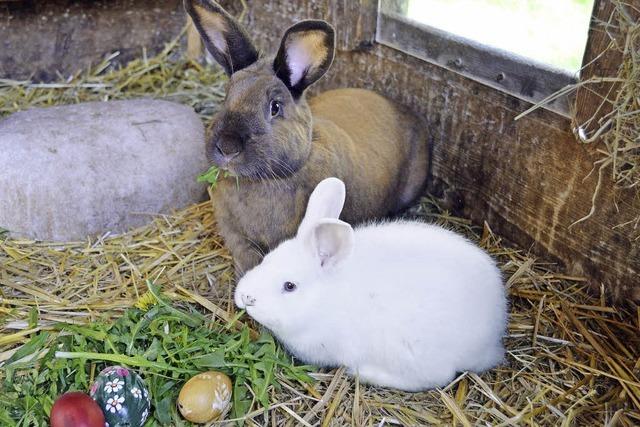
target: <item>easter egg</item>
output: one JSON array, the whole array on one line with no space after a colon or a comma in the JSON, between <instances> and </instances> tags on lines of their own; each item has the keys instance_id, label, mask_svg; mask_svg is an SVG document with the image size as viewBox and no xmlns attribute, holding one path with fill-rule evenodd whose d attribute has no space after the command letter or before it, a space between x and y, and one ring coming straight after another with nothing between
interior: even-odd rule
<instances>
[{"instance_id":1,"label":"easter egg","mask_svg":"<svg viewBox=\"0 0 640 427\"><path fill-rule=\"evenodd\" d=\"M186 382L179 393L178 402L178 408L185 419L195 423L204 423L218 419L225 411L230 402L231 398L232 383L228 376L223 373L215 371L208 371L194 376Z\"/></svg>"},{"instance_id":2,"label":"easter egg","mask_svg":"<svg viewBox=\"0 0 640 427\"><path fill-rule=\"evenodd\" d=\"M56 399L50 413L50 423L51 427L105 427L105 419L102 410L94 400L84 393L80 392L70 392L64 394Z\"/></svg>"},{"instance_id":3,"label":"easter egg","mask_svg":"<svg viewBox=\"0 0 640 427\"><path fill-rule=\"evenodd\" d=\"M120 366L113 366L105 369L98 375L90 390L90 395L102 409L106 422L103 427L141 427L148 418L150 411L150 400L149 393L141 377L135 372Z\"/></svg>"}]
</instances>

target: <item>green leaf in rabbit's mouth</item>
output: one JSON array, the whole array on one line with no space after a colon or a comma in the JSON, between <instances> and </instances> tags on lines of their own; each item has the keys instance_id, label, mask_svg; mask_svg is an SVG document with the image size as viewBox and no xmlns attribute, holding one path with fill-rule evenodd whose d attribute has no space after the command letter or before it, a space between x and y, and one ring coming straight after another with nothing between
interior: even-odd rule
<instances>
[{"instance_id":1,"label":"green leaf in rabbit's mouth","mask_svg":"<svg viewBox=\"0 0 640 427\"><path fill-rule=\"evenodd\" d=\"M197 182L206 182L210 184L214 189L222 173L222 177L234 177L236 180L236 185L239 185L239 177L226 170L223 170L214 165L205 172L201 174L197 177Z\"/></svg>"},{"instance_id":2,"label":"green leaf in rabbit's mouth","mask_svg":"<svg viewBox=\"0 0 640 427\"><path fill-rule=\"evenodd\" d=\"M212 185L213 188L216 184L220 175L221 171L217 166L213 165L205 172L197 176L197 182L206 182Z\"/></svg>"}]
</instances>

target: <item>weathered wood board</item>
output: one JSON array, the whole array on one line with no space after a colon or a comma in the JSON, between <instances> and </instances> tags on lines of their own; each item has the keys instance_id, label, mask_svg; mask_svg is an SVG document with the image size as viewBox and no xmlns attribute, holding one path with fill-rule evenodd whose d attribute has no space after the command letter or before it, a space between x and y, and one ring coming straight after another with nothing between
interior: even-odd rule
<instances>
[{"instance_id":1,"label":"weathered wood board","mask_svg":"<svg viewBox=\"0 0 640 427\"><path fill-rule=\"evenodd\" d=\"M57 79L57 73L67 76L97 63L107 55L119 51L119 55L114 62L124 63L141 56L143 47L149 48L148 55L154 55L162 49L165 43L177 35L185 22L182 0L167 0L161 1L145 0L84 1L62 0L20 0L8 3L0 2L0 78L26 79L31 78L37 81L48 81Z\"/></svg>"},{"instance_id":2,"label":"weathered wood board","mask_svg":"<svg viewBox=\"0 0 640 427\"><path fill-rule=\"evenodd\" d=\"M443 198L454 212L470 218L477 224L488 223L493 230L525 249L558 263L568 274L584 277L597 293L602 286L607 294L619 300L630 297L640 301L640 231L633 229L633 224L623 225L640 214L640 200L630 191L614 190L610 181L605 177L596 204L596 212L588 221L569 226L590 212L598 173L590 173L597 158L596 146L580 145L573 137L570 120L547 110L539 110L517 121L514 117L530 107L528 103L439 67L390 48L373 43L375 35L375 0L345 2L334 0L273 0L268 2L248 1L249 7L245 22L263 48L276 46L282 31L295 21L308 18L325 18L337 26L339 51L332 69L316 90L345 86L371 88L411 107L428 121L434 146L432 175L428 190Z\"/></svg>"},{"instance_id":3,"label":"weathered wood board","mask_svg":"<svg viewBox=\"0 0 640 427\"><path fill-rule=\"evenodd\" d=\"M428 120L433 147L433 165L429 190L441 197L454 212L469 217L478 225L486 221L494 231L527 250L558 263L568 274L583 276L596 291L603 287L609 295L621 300L630 296L640 302L640 240L633 224L621 226L640 213L640 200L629 192L615 191L606 176L596 204L596 213L588 220L570 228L571 224L588 213L598 173L589 174L598 155L595 151L598 147L579 145L573 137L569 120L549 111L539 110L516 122L513 117L530 107L528 103L437 66L374 43L376 19L376 0L343 1L339 0L246 0L249 8L244 15L244 22L260 47L273 51L286 27L297 20L308 18L324 18L337 26L339 51L332 69L315 90L344 86L371 88L411 107ZM128 2L96 2L96 4L119 4L120 9L99 11L93 8L97 21L87 29L79 20L73 26L72 42L78 44L80 52L69 49L65 61L19 61L0 72L19 75L53 70L42 66L49 64L67 69L77 54L79 69L89 57L79 34L86 34L96 53L93 58L99 58L110 44L114 50L126 47L131 37L127 31L112 31L104 17L125 15L126 3L135 11L148 1ZM137 41L156 47L169 31L172 37L184 23L184 15L177 13L153 23L147 21L134 25L138 32L152 32L161 27L164 32L159 39L136 37ZM17 54L24 58L55 45L53 40L34 47L27 34L18 40L26 52ZM228 0L222 2L238 14L240 2ZM0 55L17 55L5 49ZM99 37L105 38L104 44L97 45ZM168 2L173 8L176 2Z\"/></svg>"},{"instance_id":4,"label":"weathered wood board","mask_svg":"<svg viewBox=\"0 0 640 427\"><path fill-rule=\"evenodd\" d=\"M595 0L593 13L597 20L593 22L589 30L589 36L583 60L584 67L580 75L585 80L594 77L607 77L616 75L622 57L620 51L616 49L612 49L610 45L613 38L624 44L624 40L620 40L620 34L614 22L610 22L615 9L614 4L608 0ZM577 109L576 119L578 125L584 126L584 130L590 134L598 129L598 122L599 118L610 112L612 106L610 102L603 102L603 99L615 99L612 95L617 87L611 83L590 84L584 88L579 88L576 99Z\"/></svg>"}]
</instances>

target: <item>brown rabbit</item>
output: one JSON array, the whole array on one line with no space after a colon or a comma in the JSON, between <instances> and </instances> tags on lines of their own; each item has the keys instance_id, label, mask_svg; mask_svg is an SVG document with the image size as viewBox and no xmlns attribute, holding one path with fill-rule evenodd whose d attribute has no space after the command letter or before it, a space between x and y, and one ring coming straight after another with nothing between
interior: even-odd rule
<instances>
[{"instance_id":1,"label":"brown rabbit","mask_svg":"<svg viewBox=\"0 0 640 427\"><path fill-rule=\"evenodd\" d=\"M263 254L294 235L302 218L311 192L322 179L332 176L340 178L346 183L347 197L342 216L346 222L355 223L391 215L408 206L421 193L428 173L429 155L425 123L395 104L371 91L356 89L343 89L328 91L307 101L304 94L305 89L322 77L331 65L334 55L334 29L325 21L309 20L295 24L286 31L275 57L261 57L246 33L232 17L215 2L207 0L185 0L185 6L209 51L230 77L224 107L213 119L207 142L207 154L214 164L232 175L219 181L213 195L213 204L219 230L235 260L237 274L241 275L261 261Z\"/></svg>"}]
</instances>

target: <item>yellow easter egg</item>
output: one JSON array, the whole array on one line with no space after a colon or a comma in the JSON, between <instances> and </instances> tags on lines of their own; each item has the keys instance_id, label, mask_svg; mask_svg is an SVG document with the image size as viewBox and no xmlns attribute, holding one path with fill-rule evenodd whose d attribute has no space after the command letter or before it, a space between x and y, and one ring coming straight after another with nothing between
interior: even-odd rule
<instances>
[{"instance_id":1,"label":"yellow easter egg","mask_svg":"<svg viewBox=\"0 0 640 427\"><path fill-rule=\"evenodd\" d=\"M208 371L194 376L185 383L180 392L178 398L178 408L183 417L189 421L196 423L206 423L218 419L225 411L230 402L231 398L232 383L228 376L223 373L215 371Z\"/></svg>"}]
</instances>

